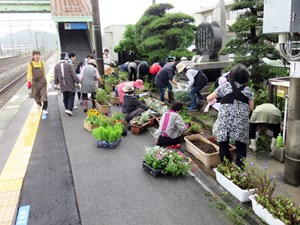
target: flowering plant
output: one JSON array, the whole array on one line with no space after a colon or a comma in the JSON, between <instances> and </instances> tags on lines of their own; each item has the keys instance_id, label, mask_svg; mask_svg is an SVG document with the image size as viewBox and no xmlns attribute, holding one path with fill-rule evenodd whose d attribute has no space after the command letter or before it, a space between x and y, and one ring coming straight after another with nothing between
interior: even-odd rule
<instances>
[{"instance_id":1,"label":"flowering plant","mask_svg":"<svg viewBox=\"0 0 300 225\"><path fill-rule=\"evenodd\" d=\"M190 168L190 164L189 163L185 157L184 154L179 151L177 152L161 147L157 146L152 146L154 147L146 148L147 152L145 156L144 157L146 164L156 170L163 170L164 175L165 174L170 174L173 176L178 176L182 174L184 174L188 172Z\"/></svg>"},{"instance_id":2,"label":"flowering plant","mask_svg":"<svg viewBox=\"0 0 300 225\"><path fill-rule=\"evenodd\" d=\"M86 122L89 122L95 125L100 126L106 126L111 125L111 119L105 115L101 114L97 109L89 109L87 112Z\"/></svg>"},{"instance_id":3,"label":"flowering plant","mask_svg":"<svg viewBox=\"0 0 300 225\"><path fill-rule=\"evenodd\" d=\"M218 172L219 172L239 187L244 190L248 190L257 187L257 182L259 175L260 177L259 171L254 167L254 163L253 162L249 163L246 161L244 161L244 169L243 169L239 167L234 163L230 163L226 158L223 163L219 164L217 167Z\"/></svg>"}]
</instances>

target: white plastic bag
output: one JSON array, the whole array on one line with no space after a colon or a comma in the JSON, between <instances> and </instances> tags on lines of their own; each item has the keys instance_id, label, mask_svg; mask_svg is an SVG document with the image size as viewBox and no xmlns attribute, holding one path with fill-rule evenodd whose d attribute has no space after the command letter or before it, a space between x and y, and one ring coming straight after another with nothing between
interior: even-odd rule
<instances>
[{"instance_id":1,"label":"white plastic bag","mask_svg":"<svg viewBox=\"0 0 300 225\"><path fill-rule=\"evenodd\" d=\"M212 132L214 137L217 137L218 135L218 127L219 123L218 118L213 125Z\"/></svg>"}]
</instances>

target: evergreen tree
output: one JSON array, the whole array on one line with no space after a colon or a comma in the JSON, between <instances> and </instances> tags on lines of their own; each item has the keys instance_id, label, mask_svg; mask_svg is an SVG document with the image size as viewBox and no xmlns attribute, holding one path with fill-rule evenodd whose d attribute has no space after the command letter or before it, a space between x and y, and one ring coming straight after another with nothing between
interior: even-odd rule
<instances>
[{"instance_id":1,"label":"evergreen tree","mask_svg":"<svg viewBox=\"0 0 300 225\"><path fill-rule=\"evenodd\" d=\"M137 50L135 42L135 25L130 24L128 25L127 25L122 39L117 46L115 46L114 50L115 52L119 52L123 50L128 51L135 51L133 52L137 53Z\"/></svg>"},{"instance_id":2,"label":"evergreen tree","mask_svg":"<svg viewBox=\"0 0 300 225\"><path fill-rule=\"evenodd\" d=\"M268 78L282 75L286 75L286 71L281 69L275 69L265 64L262 60L263 58L276 59L281 58L274 46L277 41L277 37L273 35L267 35L262 33L263 15L263 0L236 0L232 7L233 11L239 10L240 14L235 23L231 26L229 26L229 31L235 33L236 37L232 39L227 43L225 48L221 52L221 54L234 54L234 63L242 63L246 65L251 72L251 77L254 84L258 84ZM278 74L279 72L283 74Z\"/></svg>"},{"instance_id":3,"label":"evergreen tree","mask_svg":"<svg viewBox=\"0 0 300 225\"><path fill-rule=\"evenodd\" d=\"M181 13L167 13L167 11L175 7L170 4L155 4L147 9L136 25L135 40L139 55L140 55L145 59L152 62L166 58L170 53L178 57L179 57L185 54L189 54L186 49L191 45L195 37L194 32L195 28L193 24L190 24L195 21L191 16Z\"/></svg>"}]
</instances>

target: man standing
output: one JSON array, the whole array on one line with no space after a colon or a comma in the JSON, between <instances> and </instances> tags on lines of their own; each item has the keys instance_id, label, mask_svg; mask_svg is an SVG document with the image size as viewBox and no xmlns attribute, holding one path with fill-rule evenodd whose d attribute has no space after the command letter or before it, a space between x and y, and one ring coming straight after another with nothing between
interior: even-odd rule
<instances>
[{"instance_id":1,"label":"man standing","mask_svg":"<svg viewBox=\"0 0 300 225\"><path fill-rule=\"evenodd\" d=\"M204 88L208 81L206 75L200 70L193 68L187 68L186 64L180 63L176 66L176 68L179 75L181 72L185 72L186 76L188 79L189 80L187 86L185 90L187 91L191 89L190 94L191 99L192 103L191 107L187 108L190 110L197 110L197 102L196 97L198 98L199 102L204 101L204 97L201 95L200 91Z\"/></svg>"},{"instance_id":2,"label":"man standing","mask_svg":"<svg viewBox=\"0 0 300 225\"><path fill-rule=\"evenodd\" d=\"M65 113L69 115L69 116L73 116L73 112L72 111L74 106L75 88L75 83L79 84L80 80L79 79L75 73L73 66L68 63L68 57L67 53L61 53L61 59L59 63L55 66L54 71L54 79L55 89L59 83L60 84L60 88L62 93L63 93L63 100L65 108ZM71 57L74 59L75 61L75 57Z\"/></svg>"}]
</instances>

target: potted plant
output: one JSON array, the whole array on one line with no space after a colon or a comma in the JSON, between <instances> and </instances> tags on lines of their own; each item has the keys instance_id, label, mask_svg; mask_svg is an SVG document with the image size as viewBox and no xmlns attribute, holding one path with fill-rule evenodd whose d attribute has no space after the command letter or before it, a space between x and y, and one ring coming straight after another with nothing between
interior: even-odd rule
<instances>
[{"instance_id":1,"label":"potted plant","mask_svg":"<svg viewBox=\"0 0 300 225\"><path fill-rule=\"evenodd\" d=\"M121 139L121 137L123 130L121 125L119 124L117 124L112 127L113 126L109 126L103 127L105 126L101 126L98 128L94 129L92 133L94 137L97 141L97 145L98 147L107 148L115 148L118 144Z\"/></svg>"},{"instance_id":2,"label":"potted plant","mask_svg":"<svg viewBox=\"0 0 300 225\"><path fill-rule=\"evenodd\" d=\"M161 176L167 174L169 174L173 176L178 176L184 174L188 172L190 168L190 165L188 161L181 152L177 152L164 148L157 146L152 146L154 147L146 148L147 152L144 157L144 161L142 162L143 168L147 170L148 172L154 176Z\"/></svg>"},{"instance_id":3,"label":"potted plant","mask_svg":"<svg viewBox=\"0 0 300 225\"><path fill-rule=\"evenodd\" d=\"M146 105L151 109L155 111L160 115L161 115L168 111L168 106L164 103L160 101L150 97L144 99Z\"/></svg>"},{"instance_id":4,"label":"potted plant","mask_svg":"<svg viewBox=\"0 0 300 225\"><path fill-rule=\"evenodd\" d=\"M111 106L111 104L107 101L109 100L111 96L109 95L107 95L106 91L103 89L98 89L96 92L96 98L95 105L96 103L96 108L100 113L105 114L109 114Z\"/></svg>"},{"instance_id":5,"label":"potted plant","mask_svg":"<svg viewBox=\"0 0 300 225\"><path fill-rule=\"evenodd\" d=\"M138 134L142 133L142 132L149 124L150 115L148 111L142 113L141 116L134 117L131 121L131 130L132 134Z\"/></svg>"},{"instance_id":6,"label":"potted plant","mask_svg":"<svg viewBox=\"0 0 300 225\"><path fill-rule=\"evenodd\" d=\"M275 183L273 182L271 177L267 176L265 172L261 172L257 178L257 185L255 193L256 194L249 197L252 202L252 206L253 210L257 216L264 220L267 224L274 225L296 225L300 224L300 206L296 206L294 202L290 198L286 197L279 193L276 197L273 196L275 188ZM266 168L266 164L262 167Z\"/></svg>"},{"instance_id":7,"label":"potted plant","mask_svg":"<svg viewBox=\"0 0 300 225\"><path fill-rule=\"evenodd\" d=\"M94 129L98 127L99 127L98 122L99 122L99 118L100 114L98 110L96 109L89 109L87 112L87 116L84 121L84 128L86 129L90 132Z\"/></svg>"},{"instance_id":8,"label":"potted plant","mask_svg":"<svg viewBox=\"0 0 300 225\"><path fill-rule=\"evenodd\" d=\"M109 77L105 79L105 85L109 87L110 89L110 91L114 91L115 86L119 83L119 81L116 77L112 76L107 76Z\"/></svg>"},{"instance_id":9,"label":"potted plant","mask_svg":"<svg viewBox=\"0 0 300 225\"><path fill-rule=\"evenodd\" d=\"M192 125L188 128L186 134L185 132L185 136L193 134L200 134L202 129L202 127L200 123L196 122L191 122L190 124Z\"/></svg>"},{"instance_id":10,"label":"potted plant","mask_svg":"<svg viewBox=\"0 0 300 225\"><path fill-rule=\"evenodd\" d=\"M123 127L123 131L122 136L126 136L127 134L127 130L125 126L125 114L123 113L118 112L114 112L111 117L111 120L113 125L115 124L119 124Z\"/></svg>"},{"instance_id":11,"label":"potted plant","mask_svg":"<svg viewBox=\"0 0 300 225\"><path fill-rule=\"evenodd\" d=\"M220 158L217 146L199 134L195 134L193 135L185 136L184 139L186 142L187 151L188 151L192 154L199 160L203 163L205 167L209 168L220 163Z\"/></svg>"},{"instance_id":12,"label":"potted plant","mask_svg":"<svg viewBox=\"0 0 300 225\"><path fill-rule=\"evenodd\" d=\"M226 158L223 163L219 164L214 170L216 174L216 178L219 184L223 186L226 190L236 197L239 201L244 202L249 201L249 196L253 195L255 189L253 189L257 186L256 182L257 180L256 178L258 175L254 167L245 162L244 170L239 167L234 163L230 163Z\"/></svg>"}]
</instances>

